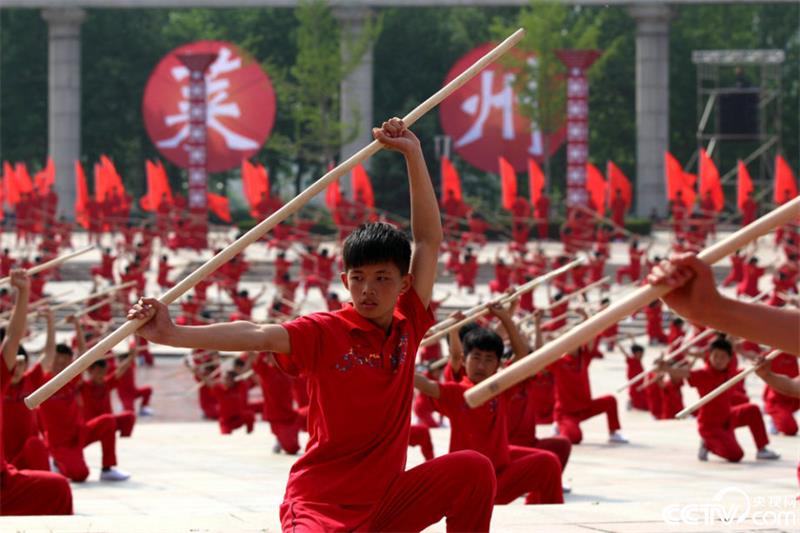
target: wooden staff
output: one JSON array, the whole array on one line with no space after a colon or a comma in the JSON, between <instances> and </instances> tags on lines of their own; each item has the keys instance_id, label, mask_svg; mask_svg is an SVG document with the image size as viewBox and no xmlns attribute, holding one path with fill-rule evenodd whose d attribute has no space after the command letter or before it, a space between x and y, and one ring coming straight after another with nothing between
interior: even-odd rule
<instances>
[{"instance_id":1,"label":"wooden staff","mask_svg":"<svg viewBox=\"0 0 800 533\"><path fill-rule=\"evenodd\" d=\"M783 352L779 350L773 350L766 355L763 362L755 364L723 383L690 406L685 408L675 415L677 419L682 419L701 407L705 405L713 400L736 384L743 380L749 375L755 372L761 365L774 359Z\"/></svg>"},{"instance_id":2,"label":"wooden staff","mask_svg":"<svg viewBox=\"0 0 800 533\"><path fill-rule=\"evenodd\" d=\"M512 293L470 309L472 313L463 319L454 322L434 333L425 337L419 345L423 347L428 346L437 342L451 331L488 314L490 306L496 304L506 305L523 294L532 290L537 286L554 278L564 273L578 265L584 263L584 259L578 259L565 265L542 276L536 278L520 286Z\"/></svg>"},{"instance_id":3,"label":"wooden staff","mask_svg":"<svg viewBox=\"0 0 800 533\"><path fill-rule=\"evenodd\" d=\"M115 301L115 299L113 296L102 300L92 305L81 310L71 314L63 318L56 323L58 325L66 323L69 318L72 317L76 319L86 315L98 309Z\"/></svg>"},{"instance_id":4,"label":"wooden staff","mask_svg":"<svg viewBox=\"0 0 800 533\"><path fill-rule=\"evenodd\" d=\"M581 295L598 286L609 281L610 277L606 276L598 280L587 285L582 288L572 292L566 294L559 300L546 307L541 308L542 311L547 312L551 310L561 304L577 296Z\"/></svg>"},{"instance_id":5,"label":"wooden staff","mask_svg":"<svg viewBox=\"0 0 800 533\"><path fill-rule=\"evenodd\" d=\"M472 408L479 405L526 378L537 373L562 356L584 344L612 325L671 291L667 285L654 286L646 284L558 338L513 364L502 372L494 375L472 388L465 393L465 400ZM697 258L709 265L714 264L750 242L800 215L800 196L796 198L702 251Z\"/></svg>"},{"instance_id":6,"label":"wooden staff","mask_svg":"<svg viewBox=\"0 0 800 533\"><path fill-rule=\"evenodd\" d=\"M712 329L708 329L691 337L673 351L667 353L664 357L667 362L671 362L680 355L699 342L719 332ZM641 381L649 372L657 370L654 366L648 370L644 370L629 380L616 391L621 392ZM754 297L743 300L749 302L757 302L767 293L763 292Z\"/></svg>"},{"instance_id":7,"label":"wooden staff","mask_svg":"<svg viewBox=\"0 0 800 533\"><path fill-rule=\"evenodd\" d=\"M68 290L57 295L50 296L42 298L36 301L29 304L28 309L28 315L38 312L38 308L55 300L73 292L72 290ZM13 309L0 313L0 318L3 322L7 322L8 317L13 313Z\"/></svg>"},{"instance_id":8,"label":"wooden staff","mask_svg":"<svg viewBox=\"0 0 800 533\"><path fill-rule=\"evenodd\" d=\"M49 269L54 268L71 259L77 257L96 248L92 245L77 251L61 256L55 258L26 270L27 275L32 275ZM10 275L6 277L0 278L0 285L8 283L10 279Z\"/></svg>"},{"instance_id":9,"label":"wooden staff","mask_svg":"<svg viewBox=\"0 0 800 533\"><path fill-rule=\"evenodd\" d=\"M132 281L117 285L77 299L69 302L58 304L49 309L52 311L58 310L76 305L93 298L104 296L131 286L135 285L136 281Z\"/></svg>"},{"instance_id":10,"label":"wooden staff","mask_svg":"<svg viewBox=\"0 0 800 533\"><path fill-rule=\"evenodd\" d=\"M377 139L327 173L304 191L209 260L159 298L159 302L169 305L232 258L310 201L316 195L325 190L327 186L352 170L356 165L377 153L383 146ZM65 369L25 399L26 405L30 408L36 407L58 390L82 373L94 360L140 328L146 321L142 319L128 321L96 345L74 361ZM408 127L412 126L417 120L519 42L524 35L524 29L519 29L513 34L404 117L404 124Z\"/></svg>"}]
</instances>

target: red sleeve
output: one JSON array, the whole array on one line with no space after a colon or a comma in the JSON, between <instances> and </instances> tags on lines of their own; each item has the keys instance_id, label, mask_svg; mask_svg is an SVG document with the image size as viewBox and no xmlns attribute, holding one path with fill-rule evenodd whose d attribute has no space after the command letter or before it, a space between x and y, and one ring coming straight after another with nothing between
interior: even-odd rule
<instances>
[{"instance_id":1,"label":"red sleeve","mask_svg":"<svg viewBox=\"0 0 800 533\"><path fill-rule=\"evenodd\" d=\"M319 314L311 314L283 323L282 327L289 333L291 353L287 354L275 354L275 359L281 369L293 376L313 372L315 368L321 351L324 338L324 333Z\"/></svg>"},{"instance_id":2,"label":"red sleeve","mask_svg":"<svg viewBox=\"0 0 800 533\"><path fill-rule=\"evenodd\" d=\"M7 366L4 361L0 361L0 394L4 393L6 388L11 380L11 376L12 372ZM2 458L0 455L0 462L2 462Z\"/></svg>"},{"instance_id":3,"label":"red sleeve","mask_svg":"<svg viewBox=\"0 0 800 533\"><path fill-rule=\"evenodd\" d=\"M444 415L452 418L453 414L464 404L464 387L458 383L447 382L445 383L439 383L440 397L433 400L436 409Z\"/></svg>"},{"instance_id":4,"label":"red sleeve","mask_svg":"<svg viewBox=\"0 0 800 533\"><path fill-rule=\"evenodd\" d=\"M105 378L105 384L109 390L109 391L117 387L119 381L117 377L115 372L110 372Z\"/></svg>"},{"instance_id":5,"label":"red sleeve","mask_svg":"<svg viewBox=\"0 0 800 533\"><path fill-rule=\"evenodd\" d=\"M698 369L690 372L687 382L690 386L697 388L701 387L708 382L708 375L704 369Z\"/></svg>"},{"instance_id":6,"label":"red sleeve","mask_svg":"<svg viewBox=\"0 0 800 533\"><path fill-rule=\"evenodd\" d=\"M24 376L28 383L35 388L41 387L45 382L44 373L40 363L36 363L34 366L27 370Z\"/></svg>"},{"instance_id":7,"label":"red sleeve","mask_svg":"<svg viewBox=\"0 0 800 533\"><path fill-rule=\"evenodd\" d=\"M413 286L408 291L402 294L398 299L397 307L400 312L409 320L412 325L416 340L420 341L425 333L435 322L434 316L431 310L430 305L426 308L421 301Z\"/></svg>"}]
</instances>

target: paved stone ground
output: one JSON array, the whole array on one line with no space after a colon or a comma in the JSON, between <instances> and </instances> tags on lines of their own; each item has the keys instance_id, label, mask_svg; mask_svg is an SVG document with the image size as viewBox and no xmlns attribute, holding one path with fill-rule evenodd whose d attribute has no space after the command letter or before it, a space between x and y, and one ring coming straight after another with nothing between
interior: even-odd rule
<instances>
[{"instance_id":1,"label":"paved stone ground","mask_svg":"<svg viewBox=\"0 0 800 533\"><path fill-rule=\"evenodd\" d=\"M756 461L753 441L746 429L736 430L747 457L739 464L728 464L715 458L704 464L695 459L699 442L694 421L655 421L647 413L624 411L626 396L618 393L623 430L631 445L608 445L604 420L597 418L584 423L585 442L574 449L563 479L574 489L563 506L524 506L521 499L508 506L496 507L492 524L494 531L589 532L799 531L796 469L800 449L797 438L772 437L771 447L783 454L781 461ZM293 457L271 453L274 440L266 424L260 421L253 434L220 435L216 423L201 421L190 377L176 356L184 351L156 347L159 356L155 368L140 368L139 383L155 385L154 418L140 418L133 437L118 442L119 465L133 475L130 481L117 484L99 483L100 445L87 447L87 461L93 470L89 482L73 485L76 517L9 517L0 519L0 531L131 532L279 531L278 510ZM613 353L592 364L592 386L595 395L613 393L624 380L625 366L621 355ZM451 305L464 307L486 298L486 287L480 286L477 295L453 295ZM447 452L449 429L432 430L436 454ZM751 399L759 404L763 385L753 377L746 382ZM611 267L625 263L625 247L614 245ZM61 282L47 288L57 293L67 287L89 290L78 282ZM409 450L409 467L423 461L417 448ZM307 301L307 311L319 309L322 302L315 294ZM721 512L744 518L729 525L720 520ZM446 277L437 288L437 295L453 289ZM773 251L762 244L762 262L768 262ZM687 404L696 397L694 390L685 389L684 400ZM552 428L540 425L538 435L547 436ZM493 245L482 254L482 259L494 257ZM445 531L444 521L425 531ZM647 360L657 356L656 349L648 349ZM663 238L658 238L654 249L666 246ZM247 259L267 260L261 252ZM262 281L247 281L257 289Z\"/></svg>"}]
</instances>

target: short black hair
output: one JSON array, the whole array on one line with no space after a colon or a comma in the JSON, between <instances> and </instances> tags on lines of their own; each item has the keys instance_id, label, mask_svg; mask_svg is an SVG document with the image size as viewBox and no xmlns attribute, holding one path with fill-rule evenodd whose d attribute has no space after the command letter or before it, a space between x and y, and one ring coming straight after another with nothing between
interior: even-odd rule
<instances>
[{"instance_id":1,"label":"short black hair","mask_svg":"<svg viewBox=\"0 0 800 533\"><path fill-rule=\"evenodd\" d=\"M680 326L684 324L684 320L683 319L679 317L675 317L672 321L672 325L673 324L677 326Z\"/></svg>"},{"instance_id":2,"label":"short black hair","mask_svg":"<svg viewBox=\"0 0 800 533\"><path fill-rule=\"evenodd\" d=\"M463 342L464 348L464 354L466 358L472 350L476 349L493 352L497 355L498 361L502 358L504 348L504 344L500 336L492 330L482 327L478 327L469 332L464 338Z\"/></svg>"},{"instance_id":3,"label":"short black hair","mask_svg":"<svg viewBox=\"0 0 800 533\"><path fill-rule=\"evenodd\" d=\"M636 344L632 344L630 349L632 353L642 353L644 352L644 348L640 345Z\"/></svg>"},{"instance_id":4,"label":"short black hair","mask_svg":"<svg viewBox=\"0 0 800 533\"><path fill-rule=\"evenodd\" d=\"M464 339L469 332L481 327L477 323L473 322L469 322L459 328L458 334L459 340L463 343Z\"/></svg>"},{"instance_id":5,"label":"short black hair","mask_svg":"<svg viewBox=\"0 0 800 533\"><path fill-rule=\"evenodd\" d=\"M729 356L733 356L733 348L731 343L727 340L723 338L718 338L710 344L710 350L718 349L726 352Z\"/></svg>"},{"instance_id":6,"label":"short black hair","mask_svg":"<svg viewBox=\"0 0 800 533\"><path fill-rule=\"evenodd\" d=\"M351 233L345 241L342 254L345 270L386 262L396 265L403 276L409 272L411 253L411 247L409 239L404 233L388 223L376 222L362 224Z\"/></svg>"},{"instance_id":7,"label":"short black hair","mask_svg":"<svg viewBox=\"0 0 800 533\"><path fill-rule=\"evenodd\" d=\"M107 363L106 359L101 359L94 361L89 367L89 369L98 368L105 368L107 367Z\"/></svg>"},{"instance_id":8,"label":"short black hair","mask_svg":"<svg viewBox=\"0 0 800 533\"><path fill-rule=\"evenodd\" d=\"M73 351L70 346L67 345L62 343L58 343L55 348L56 355L57 354L67 355L71 356L73 355Z\"/></svg>"}]
</instances>

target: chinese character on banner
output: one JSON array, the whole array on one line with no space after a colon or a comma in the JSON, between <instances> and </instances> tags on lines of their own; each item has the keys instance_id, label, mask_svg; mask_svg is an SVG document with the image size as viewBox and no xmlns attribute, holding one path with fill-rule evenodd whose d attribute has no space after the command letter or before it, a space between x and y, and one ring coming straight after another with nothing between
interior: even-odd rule
<instances>
[{"instance_id":1,"label":"chinese character on banner","mask_svg":"<svg viewBox=\"0 0 800 533\"><path fill-rule=\"evenodd\" d=\"M555 54L567 68L567 99L566 103L567 155L567 205L588 205L588 192L586 188L586 178L585 171L589 153L588 146L589 137L588 120L588 104L589 92L586 71L602 53L595 50L561 50Z\"/></svg>"},{"instance_id":2,"label":"chinese character on banner","mask_svg":"<svg viewBox=\"0 0 800 533\"><path fill-rule=\"evenodd\" d=\"M548 156L553 154L563 142L567 130L563 128L548 137L548 143L544 143L543 132L531 127L530 121L519 112L516 95L512 87L515 73L494 62L441 103L440 118L445 133L452 138L453 148L465 161L486 172L497 173L499 157L503 157L519 172L526 172L528 159L533 158L540 161L544 159L544 147L548 146ZM494 45L487 43L472 50L458 60L447 75L445 83L450 82L491 49Z\"/></svg>"},{"instance_id":3,"label":"chinese character on banner","mask_svg":"<svg viewBox=\"0 0 800 533\"><path fill-rule=\"evenodd\" d=\"M232 44L218 41L200 41L179 47L165 56L155 68L145 88L142 109L146 129L152 141L164 157L182 168L191 168L205 157L208 172L218 172L240 167L242 159L253 157L268 138L274 123L276 111L275 94L271 82L258 63ZM205 87L191 82L191 71L177 57L210 53L217 58L205 69ZM205 92L205 129L192 127L192 122L203 119L191 113L203 113L202 109L189 105L192 100L202 96L200 92ZM205 155L195 147L202 145L208 147Z\"/></svg>"}]
</instances>

